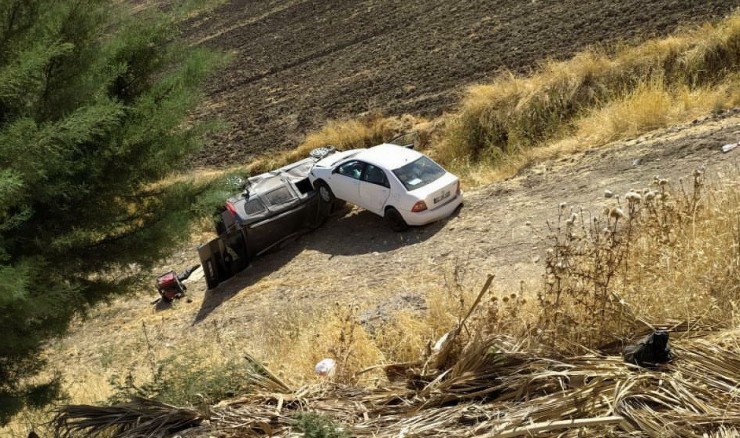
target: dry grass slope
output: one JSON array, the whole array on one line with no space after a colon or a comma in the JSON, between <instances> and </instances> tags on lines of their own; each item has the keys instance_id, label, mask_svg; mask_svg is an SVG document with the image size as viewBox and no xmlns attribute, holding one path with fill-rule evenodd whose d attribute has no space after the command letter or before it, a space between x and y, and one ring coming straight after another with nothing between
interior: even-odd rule
<instances>
[{"instance_id":1,"label":"dry grass slope","mask_svg":"<svg viewBox=\"0 0 740 438\"><path fill-rule=\"evenodd\" d=\"M514 293L488 290L489 281L477 295L462 284L460 266L450 272L448 286L430 291L429 308L425 314L398 313L392 321L375 331L360 323L356 307L336 305L333 312L302 317L290 314L269 329L270 363L281 371L272 375L258 366L246 378L249 388L243 397L210 408L211 427L228 434L282 434L290 432L297 414L312 411L333 418L354 436L395 436L404 431L425 436L452 436L471 429L487 436L525 436L534 430L560 430L573 437L581 433L617 436L693 436L704 433L714 436L729 436L740 431L740 412L733 408L740 362L736 314L740 296L740 183L738 168L730 168L710 183L700 170L678 183L657 178L652 186L610 196L614 204L595 218L562 206L560 218L539 234L549 245L542 288ZM658 370L634 370L616 356L622 345L657 327L671 329L676 362ZM99 426L100 416L121 415L130 419L131 404L117 408L71 407L64 410L59 424L77 431L75 424ZM327 351L338 360L337 371L328 381L300 386L311 379L297 378ZM145 419L162 428L162 405L140 407ZM170 409L173 421L205 417L202 411ZM222 368L198 369L199 378L205 380ZM426 343L446 333L448 339L433 349ZM366 369L379 362L388 365Z\"/></svg>"},{"instance_id":2,"label":"dry grass slope","mask_svg":"<svg viewBox=\"0 0 740 438\"><path fill-rule=\"evenodd\" d=\"M537 232L548 246L542 289L489 292L473 307L474 292L459 279L461 266L451 266L447 286L429 285L426 313L401 312L383 326L372 329L358 322L357 308L338 305L332 311L299 314L287 309L252 337L277 377L293 388L314 381L310 369L329 351L339 362L333 380L290 393L259 390L217 412L211 419L237 434L287 432L293 413L312 409L343 420L355 434L400 433L406 429L431 436L449 436L474 426L479 433L521 435L526 418L543 422L564 418L620 417L588 430L619 436L638 429L643 436L738 433L740 417L732 402L737 395L737 307L740 302L740 182L736 167L708 181L701 170L678 183L657 179L652 187L640 187L613 197L613 206L597 218L563 207L558 221ZM343 149L372 145L416 126L423 130L420 140L441 162L467 174L469 182L489 180L491 165L510 171L530 160L604 143L740 103L740 14L719 23L636 47L582 53L570 61L545 63L539 72L527 77L504 74L490 85L473 86L457 111L441 121L372 116L356 121L330 123L294 151L253 163L249 170L253 174L304 156L310 149L331 144ZM658 326L674 327L682 339L676 348L683 359L663 372L630 372L618 357L597 358L593 352L612 352L637 334ZM171 355L204 359L196 371L200 380L221 384L213 375L230 371L236 359L227 339L216 339L205 352L196 340ZM151 364L138 368L137 378L152 379L161 368L174 388L196 377L181 370L189 363L166 360L151 353ZM449 348L449 361L434 369L423 366L430 357L430 342L459 325L472 306L475 310ZM204 401L186 388L177 400L193 405ZM386 369L361 372L377 363L404 364ZM375 415L366 417L357 409L358 403ZM489 416L491 409L502 409L499 419ZM710 332L710 338L692 340ZM152 395L163 395L160 386Z\"/></svg>"},{"instance_id":3,"label":"dry grass slope","mask_svg":"<svg viewBox=\"0 0 740 438\"><path fill-rule=\"evenodd\" d=\"M514 153L574 134L577 140L590 146L601 145L620 137L630 136L690 118L713 109L722 109L738 105L740 100L740 14L736 14L716 24L703 26L684 33L632 47L586 51L565 62L544 62L536 73L526 78L505 72L490 84L471 87L434 153L444 163L464 161L497 161L504 155Z\"/></svg>"}]
</instances>

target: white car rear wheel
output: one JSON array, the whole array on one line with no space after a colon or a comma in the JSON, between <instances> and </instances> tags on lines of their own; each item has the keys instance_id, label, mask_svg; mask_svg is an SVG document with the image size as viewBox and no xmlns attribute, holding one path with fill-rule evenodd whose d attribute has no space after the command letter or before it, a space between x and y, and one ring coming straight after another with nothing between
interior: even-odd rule
<instances>
[{"instance_id":1,"label":"white car rear wheel","mask_svg":"<svg viewBox=\"0 0 740 438\"><path fill-rule=\"evenodd\" d=\"M408 229L408 225L401 214L393 207L389 207L385 213L385 217L386 221L389 225L392 230L398 232L404 231Z\"/></svg>"}]
</instances>

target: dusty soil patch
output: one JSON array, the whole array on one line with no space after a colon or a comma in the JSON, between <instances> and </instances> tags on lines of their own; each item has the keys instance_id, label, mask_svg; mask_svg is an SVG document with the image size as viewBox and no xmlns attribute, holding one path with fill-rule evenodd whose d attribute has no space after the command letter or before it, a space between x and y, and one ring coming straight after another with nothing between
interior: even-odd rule
<instances>
[{"instance_id":1,"label":"dusty soil patch","mask_svg":"<svg viewBox=\"0 0 740 438\"><path fill-rule=\"evenodd\" d=\"M207 294L200 310L201 314L234 313L227 300L236 299L242 312L251 320L276 303L284 300L293 306L322 307L329 301L339 300L378 303L403 293L421 292L424 287L423 280L445 281L443 267L451 262L467 265L481 273L478 281L483 281L485 272L496 273L498 285L517 287L519 279L538 278L543 268L533 261L544 249L525 222L530 221L535 228L543 228L546 220L557 220L560 202L567 202L569 211L583 209L598 215L606 201L603 194L606 189L621 193L649 186L655 174L675 182L703 164L712 170L715 166L740 163L740 153L721 153L722 145L740 140L740 118L736 116L707 120L703 123L683 125L528 168L515 177L466 194L465 205L456 216L446 221L399 234L390 232L378 216L357 209L288 245L280 251L256 262L250 269L229 284ZM312 294L311 278L321 279L321 290L332 292L326 296ZM266 289L253 286L266 281L280 282L280 286Z\"/></svg>"},{"instance_id":2,"label":"dusty soil patch","mask_svg":"<svg viewBox=\"0 0 740 438\"><path fill-rule=\"evenodd\" d=\"M369 324L398 310L422 311L427 290L445 285L452 266L458 264L466 268L469 287L479 287L489 272L497 275L496 287L507 292L518 288L520 280L538 283L544 268L537 258L545 248L525 223L530 220L535 228L543 228L546 220L556 220L560 202L567 202L569 207L598 213L605 202L604 189L620 193L647 186L656 174L675 181L706 164L710 177L739 178L740 150L722 154L721 145L740 141L740 109L730 112L556 160L550 160L521 171L519 175L466 194L465 205L458 215L448 220L399 234L391 232L379 217L355 209L254 263L250 268L212 291L206 291L203 279L189 283L189 296L193 302L179 301L174 306L155 311L146 297L119 300L110 307L95 309L90 320L75 327L70 336L56 343L48 352L52 362L75 374L67 376L74 397L76 387L89 389L90 381L99 381L102 388L109 375L152 354L161 357L197 344L200 349L218 340L238 352L269 339L271 326L307 315L319 315L329 313L336 302L357 304ZM181 269L198 260L195 250L187 250L171 261L173 268Z\"/></svg>"},{"instance_id":3,"label":"dusty soil patch","mask_svg":"<svg viewBox=\"0 0 740 438\"><path fill-rule=\"evenodd\" d=\"M306 134L324 124L327 119L355 117L372 109L392 115L407 113L425 116L437 116L457 101L457 94L468 84L485 80L501 69L527 71L544 58L564 59L588 45L667 34L683 23L697 23L723 16L740 5L740 0L706 0L699 2L659 0L592 1L556 0L477 2L436 0L399 2L384 0L345 1L335 0L268 0L243 2L231 1L207 16L194 20L187 32L193 42L235 53L233 63L209 83L209 102L199 110L201 115L219 115L232 125L195 159L198 166L222 166L249 162L256 154L293 148Z\"/></svg>"}]
</instances>

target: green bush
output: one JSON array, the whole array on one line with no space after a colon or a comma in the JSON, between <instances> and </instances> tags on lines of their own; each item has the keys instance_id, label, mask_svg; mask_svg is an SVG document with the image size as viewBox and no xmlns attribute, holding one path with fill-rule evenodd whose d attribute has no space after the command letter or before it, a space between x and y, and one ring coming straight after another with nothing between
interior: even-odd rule
<instances>
[{"instance_id":1,"label":"green bush","mask_svg":"<svg viewBox=\"0 0 740 438\"><path fill-rule=\"evenodd\" d=\"M129 401L132 395L156 400L165 403L177 406L192 406L204 403L213 404L217 402L249 391L249 380L248 365L242 361L234 359L218 364L203 364L196 356L180 356L166 359L154 367L153 374L148 382L138 385L130 371L126 376L113 376L110 383L116 388L116 393L108 401L112 404Z\"/></svg>"},{"instance_id":2,"label":"green bush","mask_svg":"<svg viewBox=\"0 0 740 438\"><path fill-rule=\"evenodd\" d=\"M303 432L305 438L349 438L351 435L346 431L341 430L337 424L332 419L317 413L302 413L296 417L296 422L295 427L298 431Z\"/></svg>"}]
</instances>

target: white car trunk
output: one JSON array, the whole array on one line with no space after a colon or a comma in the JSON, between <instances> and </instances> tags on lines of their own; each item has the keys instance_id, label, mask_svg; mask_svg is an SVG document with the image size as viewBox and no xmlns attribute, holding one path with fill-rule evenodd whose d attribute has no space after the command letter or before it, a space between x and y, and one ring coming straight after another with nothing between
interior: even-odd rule
<instances>
[{"instance_id":1,"label":"white car trunk","mask_svg":"<svg viewBox=\"0 0 740 438\"><path fill-rule=\"evenodd\" d=\"M450 173L447 173L437 180L417 190L410 192L424 200L429 210L434 210L434 209L444 205L451 200L455 198L458 185L458 178Z\"/></svg>"}]
</instances>

